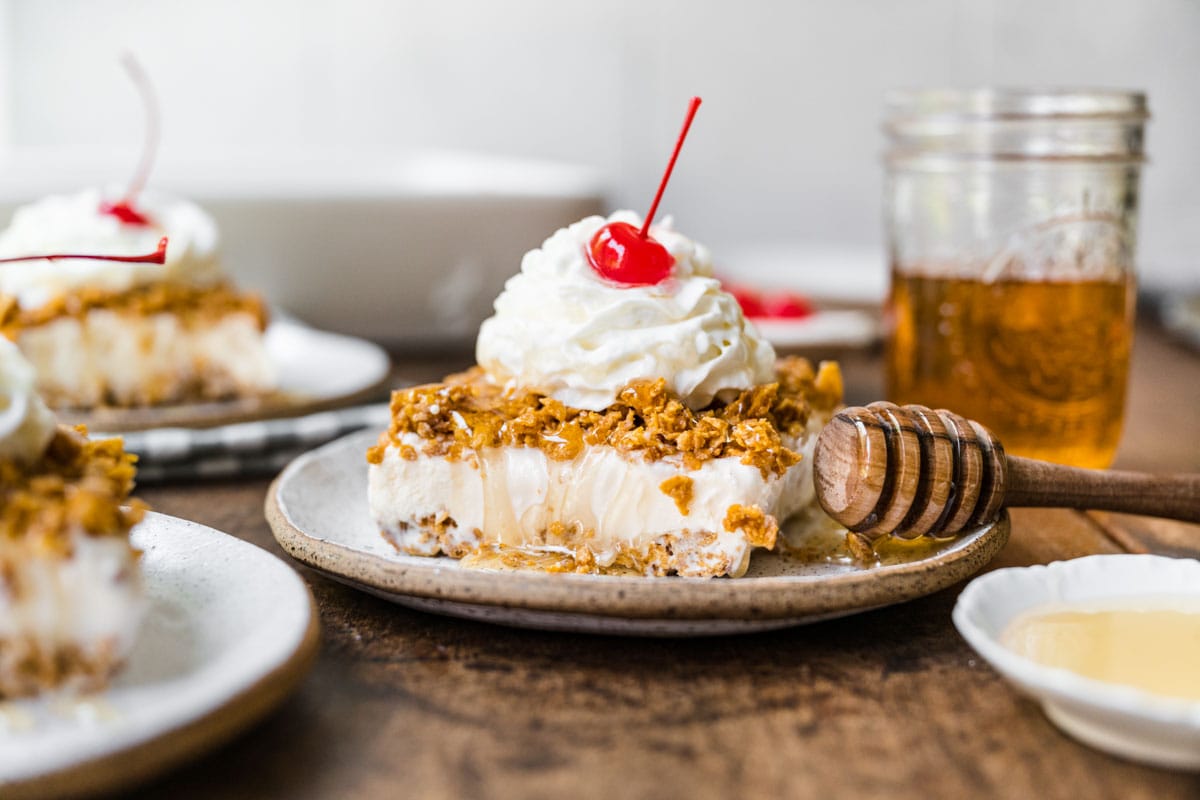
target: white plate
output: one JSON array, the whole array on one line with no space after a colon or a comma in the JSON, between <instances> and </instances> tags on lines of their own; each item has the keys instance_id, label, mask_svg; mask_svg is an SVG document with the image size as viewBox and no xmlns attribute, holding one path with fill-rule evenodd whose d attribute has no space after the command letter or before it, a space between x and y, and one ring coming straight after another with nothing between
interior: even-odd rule
<instances>
[{"instance_id":1,"label":"white plate","mask_svg":"<svg viewBox=\"0 0 1200 800\"><path fill-rule=\"evenodd\" d=\"M0 703L0 797L58 797L116 789L143 780L223 742L277 705L299 682L311 664L317 649L317 621L310 592L295 572L276 557L249 543L197 524L152 512L133 532L133 543L144 551L143 566L150 610L129 662L107 691L84 699L59 696Z\"/></svg>"},{"instance_id":2,"label":"white plate","mask_svg":"<svg viewBox=\"0 0 1200 800\"><path fill-rule=\"evenodd\" d=\"M390 362L388 355L381 347L365 340L315 329L291 318L278 316L266 330L266 349L278 372L279 383L278 392L270 398L128 409L109 408L86 411L63 411L59 415L63 422L87 424L91 430L111 433L169 426L205 427L279 416L296 416L365 399L382 388L389 374Z\"/></svg>"},{"instance_id":3,"label":"white plate","mask_svg":"<svg viewBox=\"0 0 1200 800\"><path fill-rule=\"evenodd\" d=\"M1154 602L1157 608L1168 597L1182 608L1194 609L1200 601L1200 561L1148 555L1098 555L1042 566L998 570L973 580L960 595L953 613L954 624L970 645L1002 675L1041 704L1048 717L1068 734L1093 747L1130 759L1173 768L1200 769L1200 702L1161 697L1130 687L1089 679L1064 669L1048 667L1019 655L1000 643L1001 632L1022 613L1041 608Z\"/></svg>"},{"instance_id":4,"label":"white plate","mask_svg":"<svg viewBox=\"0 0 1200 800\"><path fill-rule=\"evenodd\" d=\"M280 391L316 401L336 400L374 387L387 378L391 360L380 346L359 338L318 330L289 317L281 317L268 327L265 344L269 356L278 369Z\"/></svg>"},{"instance_id":5,"label":"white plate","mask_svg":"<svg viewBox=\"0 0 1200 800\"><path fill-rule=\"evenodd\" d=\"M471 569L448 557L429 558L401 555L382 539L368 512L366 450L379 434L363 430L300 456L280 474L267 497L267 518L278 541L296 559L337 579L400 604L433 612L522 627L629 635L692 636L769 630L849 614L911 599L951 585L981 568L1006 542L1009 530L1007 517L912 557L878 566L862 566L842 557L823 558L837 549L817 547L807 558L785 558L769 553L755 553L747 576L737 579L650 578Z\"/></svg>"},{"instance_id":6,"label":"white plate","mask_svg":"<svg viewBox=\"0 0 1200 800\"><path fill-rule=\"evenodd\" d=\"M846 348L860 348L869 346L880 337L879 324L875 317L865 312L849 310L827 310L797 319L754 319L754 324L760 332L775 348L778 353L783 354L819 349Z\"/></svg>"},{"instance_id":7,"label":"white plate","mask_svg":"<svg viewBox=\"0 0 1200 800\"><path fill-rule=\"evenodd\" d=\"M1171 294L1160 300L1160 315L1165 327L1179 338L1191 345L1193 348L1200 349L1200 294Z\"/></svg>"},{"instance_id":8,"label":"white plate","mask_svg":"<svg viewBox=\"0 0 1200 800\"><path fill-rule=\"evenodd\" d=\"M720 261L734 273L730 276L757 286L784 288L801 293L819 303L831 303L878 307L887 295L889 281L886 254L881 247L828 242L790 242L722 247Z\"/></svg>"}]
</instances>

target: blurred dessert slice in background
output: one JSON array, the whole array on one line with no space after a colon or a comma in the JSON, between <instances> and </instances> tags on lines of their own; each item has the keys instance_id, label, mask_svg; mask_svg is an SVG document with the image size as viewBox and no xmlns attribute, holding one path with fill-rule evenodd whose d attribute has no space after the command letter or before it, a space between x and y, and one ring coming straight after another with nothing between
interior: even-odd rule
<instances>
[{"instance_id":1,"label":"blurred dessert slice in background","mask_svg":"<svg viewBox=\"0 0 1200 800\"><path fill-rule=\"evenodd\" d=\"M210 216L189 201L146 193L137 207L91 189L72 195L52 195L17 210L9 227L0 234L0 258L24 259L0 267L0 332L16 344L36 369L38 390L52 407L140 406L258 396L271 392L275 385L274 369L263 343L268 314L260 296L238 291L224 276L217 253L218 232ZM164 235L170 239L164 264L69 258L27 258L35 255L83 253L128 256L149 252Z\"/></svg>"},{"instance_id":2,"label":"blurred dessert slice in background","mask_svg":"<svg viewBox=\"0 0 1200 800\"><path fill-rule=\"evenodd\" d=\"M0 236L0 334L15 342L36 369L38 390L52 407L81 409L159 405L258 396L273 390L276 378L263 341L268 316L261 298L237 291L223 276L217 254L218 234L214 221L197 206L185 200L143 192L158 152L160 119L157 100L147 74L129 54L122 61L142 100L146 125L142 153L129 186L121 193L95 190L48 196L17 208L7 229ZM163 258L139 257L169 239L170 246Z\"/></svg>"},{"instance_id":3,"label":"blurred dessert slice in background","mask_svg":"<svg viewBox=\"0 0 1200 800\"><path fill-rule=\"evenodd\" d=\"M144 514L144 505L129 499L135 473L133 456L124 453L120 439L91 441L79 430L60 426L34 390L34 370L13 344L0 338L0 699L33 694L60 686L89 691L101 688L130 654L144 611L138 552L130 545L129 532Z\"/></svg>"}]
</instances>

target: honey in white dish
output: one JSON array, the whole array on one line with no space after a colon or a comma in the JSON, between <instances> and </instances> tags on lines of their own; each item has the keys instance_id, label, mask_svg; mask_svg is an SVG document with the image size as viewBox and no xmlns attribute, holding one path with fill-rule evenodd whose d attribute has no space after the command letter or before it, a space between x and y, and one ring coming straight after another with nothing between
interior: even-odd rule
<instances>
[{"instance_id":1,"label":"honey in white dish","mask_svg":"<svg viewBox=\"0 0 1200 800\"><path fill-rule=\"evenodd\" d=\"M1183 610L1158 608L1125 609L1069 609L1023 615L1010 624L1001 635L1001 642L1016 653L1047 666L1063 668L1092 679L1134 687L1157 695L1200 701L1200 609Z\"/></svg>"}]
</instances>

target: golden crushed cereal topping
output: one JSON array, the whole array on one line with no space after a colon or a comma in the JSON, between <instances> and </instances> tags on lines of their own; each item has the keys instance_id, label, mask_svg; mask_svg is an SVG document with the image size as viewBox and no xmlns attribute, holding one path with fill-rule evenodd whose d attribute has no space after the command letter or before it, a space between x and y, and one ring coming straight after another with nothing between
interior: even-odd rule
<instances>
[{"instance_id":1,"label":"golden crushed cereal topping","mask_svg":"<svg viewBox=\"0 0 1200 800\"><path fill-rule=\"evenodd\" d=\"M774 517L766 514L759 507L734 504L728 508L723 524L725 530L731 532L742 529L750 544L759 547L770 549L774 548L779 530L777 521Z\"/></svg>"},{"instance_id":2,"label":"golden crushed cereal topping","mask_svg":"<svg viewBox=\"0 0 1200 800\"><path fill-rule=\"evenodd\" d=\"M449 535L451 530L458 528L457 522L444 511L420 518L411 524L400 523L400 530L406 532L413 528L418 531L424 546L436 541L438 550L454 558L461 558L472 552L482 537L482 532L478 529L472 529L473 543L456 541ZM402 545L401 540L391 531L385 529L380 532L382 538L398 552L416 554L427 552L424 548L417 550Z\"/></svg>"},{"instance_id":3,"label":"golden crushed cereal topping","mask_svg":"<svg viewBox=\"0 0 1200 800\"><path fill-rule=\"evenodd\" d=\"M120 439L89 441L82 426L76 430L60 427L41 458L31 465L23 465L9 459L0 459L0 544L16 544L38 554L66 553L69 546L69 535L78 532L97 537L108 536L124 537L143 516L147 507L138 500L127 500L133 487L136 457L125 452Z\"/></svg>"},{"instance_id":4,"label":"golden crushed cereal topping","mask_svg":"<svg viewBox=\"0 0 1200 800\"><path fill-rule=\"evenodd\" d=\"M87 287L61 296L43 306L32 309L21 309L14 297L0 294L0 333L12 339L24 329L43 325L60 318L81 317L91 310L102 309L142 316L159 313L173 313L188 318L193 316L206 319L217 318L234 312L246 312L255 316L264 331L268 320L268 313L262 298L256 294L240 292L227 284L198 287L179 283L160 282L118 291Z\"/></svg>"},{"instance_id":5,"label":"golden crushed cereal topping","mask_svg":"<svg viewBox=\"0 0 1200 800\"><path fill-rule=\"evenodd\" d=\"M533 545L486 544L475 548L462 559L463 566L470 568L510 570L535 570L539 572L619 575L664 576L677 573L689 556L696 558L696 566L707 574L715 575L726 574L732 566L727 556L720 555L705 557L695 555L695 550L712 544L717 534L707 533L689 539L690 534L685 530L682 535L666 534L655 541L641 546L626 543L619 545L613 563L605 565L598 564L593 549L586 543L586 531L574 546L550 548Z\"/></svg>"},{"instance_id":6,"label":"golden crushed cereal topping","mask_svg":"<svg viewBox=\"0 0 1200 800\"><path fill-rule=\"evenodd\" d=\"M663 481L660 485L660 491L673 499L680 514L687 517L690 512L690 505L694 492L694 480L688 475L677 475Z\"/></svg>"},{"instance_id":7,"label":"golden crushed cereal topping","mask_svg":"<svg viewBox=\"0 0 1200 800\"><path fill-rule=\"evenodd\" d=\"M36 635L7 637L0 651L0 700L32 695L58 687L70 680L73 691L85 693L99 692L106 687L109 678L122 663L115 641L107 640L94 647L85 648L73 643L48 641ZM5 584L0 579L0 589Z\"/></svg>"},{"instance_id":8,"label":"golden crushed cereal topping","mask_svg":"<svg viewBox=\"0 0 1200 800\"><path fill-rule=\"evenodd\" d=\"M837 363L823 362L817 371L805 358L786 358L777 364L777 382L744 390L728 403L715 403L700 411L689 410L679 397L667 389L665 379L632 382L606 410L596 412L573 408L537 391L494 386L479 367L447 379L445 383L424 385L394 392L391 400L392 423L368 454L370 463L381 463L386 447L395 446L405 458L416 459L415 449L399 440L406 434L414 434L426 442L421 452L454 460L470 457L474 450L506 446L539 447L552 459L572 460L587 446L605 445L655 461L668 456L681 456L686 469L696 469L709 460L733 456L759 469L764 477L781 474L800 460L800 455L784 446L780 436L801 434L813 410L830 411L841 403L842 383Z\"/></svg>"}]
</instances>

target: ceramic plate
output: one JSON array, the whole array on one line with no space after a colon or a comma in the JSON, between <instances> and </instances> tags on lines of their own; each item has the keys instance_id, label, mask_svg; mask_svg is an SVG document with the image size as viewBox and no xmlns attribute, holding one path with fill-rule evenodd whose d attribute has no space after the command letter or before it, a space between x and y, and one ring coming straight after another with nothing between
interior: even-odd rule
<instances>
[{"instance_id":1,"label":"ceramic plate","mask_svg":"<svg viewBox=\"0 0 1200 800\"><path fill-rule=\"evenodd\" d=\"M59 414L62 421L72 424L85 423L91 430L112 433L162 427L207 427L280 416L296 416L367 399L380 391L389 375L390 362L386 352L375 344L356 338L317 330L286 316L272 322L266 333L266 348L279 373L279 392L267 398L130 409L109 408L74 412L66 409Z\"/></svg>"},{"instance_id":2,"label":"ceramic plate","mask_svg":"<svg viewBox=\"0 0 1200 800\"><path fill-rule=\"evenodd\" d=\"M1165 327L1180 339L1190 344L1193 348L1200 349L1200 294L1187 295L1171 294L1160 301L1160 315Z\"/></svg>"},{"instance_id":3,"label":"ceramic plate","mask_svg":"<svg viewBox=\"0 0 1200 800\"><path fill-rule=\"evenodd\" d=\"M133 532L133 543L144 551L143 564L150 610L127 667L105 692L85 698L53 697L0 703L0 798L63 797L112 791L151 777L230 738L280 703L305 675L317 650L317 620L308 588L288 565L257 547L204 526L163 515L151 514Z\"/></svg>"},{"instance_id":4,"label":"ceramic plate","mask_svg":"<svg viewBox=\"0 0 1200 800\"><path fill-rule=\"evenodd\" d=\"M799 319L757 319L753 322L763 336L769 340L779 354L783 355L818 350L864 348L872 344L879 338L879 323L875 317L863 311L847 310L827 310Z\"/></svg>"},{"instance_id":5,"label":"ceramic plate","mask_svg":"<svg viewBox=\"0 0 1200 800\"><path fill-rule=\"evenodd\" d=\"M958 598L953 614L954 624L974 649L1008 680L1041 703L1048 717L1070 735L1091 746L1119 756L1166 767L1200 770L1200 702L1158 696L1135 688L1085 678L1068 670L1045 666L1015 653L1000 643L1001 634L1015 618L1026 612L1067 607L1108 608L1164 608L1193 612L1200 607L1200 562L1157 555L1097 555L1041 566L997 570L971 582Z\"/></svg>"},{"instance_id":6,"label":"ceramic plate","mask_svg":"<svg viewBox=\"0 0 1200 800\"><path fill-rule=\"evenodd\" d=\"M843 615L900 602L941 589L977 571L995 555L1008 539L1008 518L930 549L917 559L865 568L843 558L786 558L766 553L755 554L748 576L737 579L646 578L466 569L455 559L402 556L383 540L367 513L365 451L378 435L366 430L340 439L298 458L281 473L268 494L266 512L276 538L292 556L329 576L400 604L433 612L523 627L632 635L691 636L767 630Z\"/></svg>"}]
</instances>

